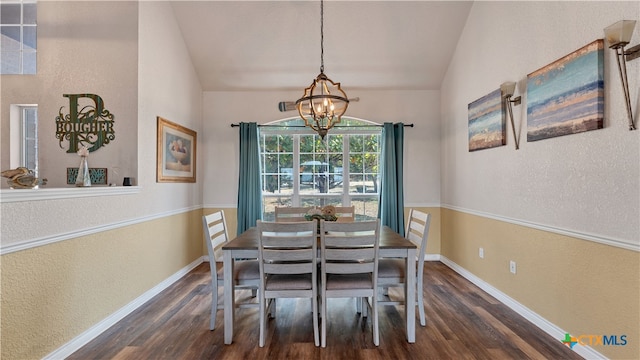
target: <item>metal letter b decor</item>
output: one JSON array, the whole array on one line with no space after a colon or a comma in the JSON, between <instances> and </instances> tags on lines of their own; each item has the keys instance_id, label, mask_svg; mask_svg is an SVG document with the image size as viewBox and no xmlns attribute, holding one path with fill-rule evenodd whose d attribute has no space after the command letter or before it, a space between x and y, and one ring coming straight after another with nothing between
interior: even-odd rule
<instances>
[{"instance_id":1,"label":"metal letter b decor","mask_svg":"<svg viewBox=\"0 0 640 360\"><path fill-rule=\"evenodd\" d=\"M100 96L93 94L63 94L63 96L69 98L69 114L64 115L62 111L63 107L60 108L59 114L56 118L56 138L58 139L61 149L63 140L68 140L69 146L66 153L76 153L81 145L88 148L89 152L92 152L107 144L115 138L114 127L114 115L104 108L104 102Z\"/></svg>"}]
</instances>

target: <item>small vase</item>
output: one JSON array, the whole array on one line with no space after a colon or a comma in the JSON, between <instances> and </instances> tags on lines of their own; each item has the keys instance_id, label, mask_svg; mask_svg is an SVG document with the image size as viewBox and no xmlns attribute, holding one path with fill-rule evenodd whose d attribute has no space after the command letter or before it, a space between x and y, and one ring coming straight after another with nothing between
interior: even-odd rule
<instances>
[{"instance_id":1,"label":"small vase","mask_svg":"<svg viewBox=\"0 0 640 360\"><path fill-rule=\"evenodd\" d=\"M82 156L80 165L78 169L78 172L76 180L75 185L79 187L90 187L91 183L88 164L86 156Z\"/></svg>"}]
</instances>

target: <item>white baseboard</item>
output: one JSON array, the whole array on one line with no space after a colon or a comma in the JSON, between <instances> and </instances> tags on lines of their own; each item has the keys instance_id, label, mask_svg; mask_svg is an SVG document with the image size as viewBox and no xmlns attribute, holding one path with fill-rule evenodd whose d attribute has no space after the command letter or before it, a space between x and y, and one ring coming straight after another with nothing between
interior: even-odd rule
<instances>
[{"instance_id":1,"label":"white baseboard","mask_svg":"<svg viewBox=\"0 0 640 360\"><path fill-rule=\"evenodd\" d=\"M441 255L439 254L425 254L424 256L424 260L427 261L440 261Z\"/></svg>"},{"instance_id":2,"label":"white baseboard","mask_svg":"<svg viewBox=\"0 0 640 360\"><path fill-rule=\"evenodd\" d=\"M565 337L566 331L558 327L547 320L510 297L452 261L444 256L440 255L440 261L477 286L523 317L531 322L539 328L559 341ZM608 358L588 346L579 345L571 349L576 353L586 359L606 359Z\"/></svg>"},{"instance_id":3,"label":"white baseboard","mask_svg":"<svg viewBox=\"0 0 640 360\"><path fill-rule=\"evenodd\" d=\"M51 353L42 358L45 360L56 360L65 358L73 353L128 315L187 274L197 266L202 263L202 256L169 277L131 302L107 317L70 341Z\"/></svg>"}]
</instances>

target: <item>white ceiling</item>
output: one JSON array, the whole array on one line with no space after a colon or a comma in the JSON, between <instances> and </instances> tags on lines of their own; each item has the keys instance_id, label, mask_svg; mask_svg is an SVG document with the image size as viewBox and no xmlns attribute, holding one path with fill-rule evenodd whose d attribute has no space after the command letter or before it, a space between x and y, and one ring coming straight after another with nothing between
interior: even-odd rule
<instances>
[{"instance_id":1,"label":"white ceiling","mask_svg":"<svg viewBox=\"0 0 640 360\"><path fill-rule=\"evenodd\" d=\"M173 1L172 5L188 50L204 91L277 90L298 90L308 86L320 71L320 1ZM324 54L325 74L334 81L339 81L346 91L357 89L370 90L435 90L439 89L472 5L471 1L338 1L331 0L324 3Z\"/></svg>"}]
</instances>

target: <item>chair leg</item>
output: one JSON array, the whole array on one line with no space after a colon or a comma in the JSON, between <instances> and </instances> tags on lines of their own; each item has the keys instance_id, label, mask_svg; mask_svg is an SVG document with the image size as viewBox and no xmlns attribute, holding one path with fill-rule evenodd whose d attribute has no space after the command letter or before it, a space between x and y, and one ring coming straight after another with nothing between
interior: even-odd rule
<instances>
[{"instance_id":1,"label":"chair leg","mask_svg":"<svg viewBox=\"0 0 640 360\"><path fill-rule=\"evenodd\" d=\"M259 345L260 347L264 347L265 342L266 320L266 312L265 305L266 299L261 295L259 299L259 323L260 328L259 335Z\"/></svg>"},{"instance_id":2,"label":"chair leg","mask_svg":"<svg viewBox=\"0 0 640 360\"><path fill-rule=\"evenodd\" d=\"M376 297L372 297L371 304L373 315L372 313L373 320L372 324L373 328L373 341L375 346L379 346L379 330L378 317L378 313L377 306L378 304L375 298Z\"/></svg>"},{"instance_id":3,"label":"chair leg","mask_svg":"<svg viewBox=\"0 0 640 360\"><path fill-rule=\"evenodd\" d=\"M361 314L362 312L362 303L361 298L355 298L356 302L356 310L357 314Z\"/></svg>"},{"instance_id":4,"label":"chair leg","mask_svg":"<svg viewBox=\"0 0 640 360\"><path fill-rule=\"evenodd\" d=\"M420 325L424 327L425 325L426 327L425 311L424 307L423 290L423 280L422 276L419 275L418 277L416 293L417 295L417 301L420 319Z\"/></svg>"},{"instance_id":5,"label":"chair leg","mask_svg":"<svg viewBox=\"0 0 640 360\"><path fill-rule=\"evenodd\" d=\"M218 287L214 284L213 283L212 290L212 302L211 306L210 325L210 330L214 330L215 329L216 319L216 315L218 307Z\"/></svg>"},{"instance_id":6,"label":"chair leg","mask_svg":"<svg viewBox=\"0 0 640 360\"><path fill-rule=\"evenodd\" d=\"M313 296L311 300L312 302L312 314L313 318L314 334L314 343L317 348L320 344L319 338L318 319L318 307L317 294L313 294Z\"/></svg>"},{"instance_id":7,"label":"chair leg","mask_svg":"<svg viewBox=\"0 0 640 360\"><path fill-rule=\"evenodd\" d=\"M327 308L326 301L326 295L327 294L323 293L321 299L322 299L321 312L322 321L321 324L321 347L325 348L326 346L326 336L327 338L326 331L327 321L326 312Z\"/></svg>"},{"instance_id":8,"label":"chair leg","mask_svg":"<svg viewBox=\"0 0 640 360\"><path fill-rule=\"evenodd\" d=\"M273 319L276 315L276 310L277 300L275 297L274 299L270 299L269 312L269 318Z\"/></svg>"},{"instance_id":9,"label":"chair leg","mask_svg":"<svg viewBox=\"0 0 640 360\"><path fill-rule=\"evenodd\" d=\"M363 298L359 298L360 306L362 310L362 317L367 319L369 311L368 301L367 298L361 297Z\"/></svg>"}]
</instances>

